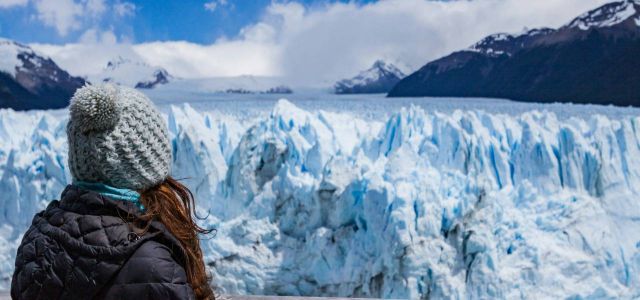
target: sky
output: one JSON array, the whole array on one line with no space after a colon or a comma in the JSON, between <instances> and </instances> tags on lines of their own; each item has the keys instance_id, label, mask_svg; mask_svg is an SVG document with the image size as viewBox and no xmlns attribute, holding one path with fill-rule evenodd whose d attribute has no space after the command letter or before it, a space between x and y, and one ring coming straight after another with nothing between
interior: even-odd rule
<instances>
[{"instance_id":1,"label":"sky","mask_svg":"<svg viewBox=\"0 0 640 300\"><path fill-rule=\"evenodd\" d=\"M156 0L131 1L123 0L0 0L0 36L28 44L38 51L47 55L72 74L82 76L99 73L109 60L121 56L163 67L176 77L191 78L249 75L285 77L302 84L323 83L354 75L379 59L386 60L409 72L436 58L469 46L489 34L501 32L517 33L529 28L562 26L578 15L612 0L462 0L444 1L422 0L301 1L247 0L166 1Z\"/></svg>"},{"instance_id":2,"label":"sky","mask_svg":"<svg viewBox=\"0 0 640 300\"><path fill-rule=\"evenodd\" d=\"M87 30L99 30L112 32L118 40L138 43L143 42L181 40L203 44L215 42L219 38L235 36L242 28L259 20L266 7L271 4L271 0L190 0L178 1L156 0L128 1L94 0L0 0L0 36L20 41L24 43L48 43L59 44L80 41ZM317 7L339 2L330 1L306 0L298 2L309 8ZM373 1L362 0L353 3L365 4Z\"/></svg>"}]
</instances>

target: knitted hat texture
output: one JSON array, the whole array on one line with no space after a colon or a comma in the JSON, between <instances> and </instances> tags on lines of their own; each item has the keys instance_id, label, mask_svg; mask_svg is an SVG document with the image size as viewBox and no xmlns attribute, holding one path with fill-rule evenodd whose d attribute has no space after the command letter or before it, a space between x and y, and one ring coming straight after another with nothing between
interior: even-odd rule
<instances>
[{"instance_id":1,"label":"knitted hat texture","mask_svg":"<svg viewBox=\"0 0 640 300\"><path fill-rule=\"evenodd\" d=\"M133 89L109 84L88 85L76 91L69 107L70 117L67 127L67 133L69 145L69 168L75 181L98 182L121 188L144 190L161 182L169 175L172 159L172 152L166 123L152 103L145 95Z\"/></svg>"}]
</instances>

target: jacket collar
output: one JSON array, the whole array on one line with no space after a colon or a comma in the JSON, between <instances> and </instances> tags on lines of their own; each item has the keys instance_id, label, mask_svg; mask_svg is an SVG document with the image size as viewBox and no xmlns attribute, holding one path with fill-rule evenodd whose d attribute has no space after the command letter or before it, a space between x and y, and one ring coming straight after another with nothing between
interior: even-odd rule
<instances>
[{"instance_id":1,"label":"jacket collar","mask_svg":"<svg viewBox=\"0 0 640 300\"><path fill-rule=\"evenodd\" d=\"M114 187L103 183L80 181L74 181L73 185L82 189L95 192L103 196L105 196L111 199L121 201L127 201L132 202L142 210L144 210L144 207L140 201L140 194L136 191L130 189Z\"/></svg>"},{"instance_id":2,"label":"jacket collar","mask_svg":"<svg viewBox=\"0 0 640 300\"><path fill-rule=\"evenodd\" d=\"M136 216L140 216L143 212L137 202L129 201L117 200L106 194L102 194L96 191L76 185L68 185L61 194L61 199L59 205L62 209L84 215L113 215L115 216L122 212L129 215Z\"/></svg>"}]
</instances>

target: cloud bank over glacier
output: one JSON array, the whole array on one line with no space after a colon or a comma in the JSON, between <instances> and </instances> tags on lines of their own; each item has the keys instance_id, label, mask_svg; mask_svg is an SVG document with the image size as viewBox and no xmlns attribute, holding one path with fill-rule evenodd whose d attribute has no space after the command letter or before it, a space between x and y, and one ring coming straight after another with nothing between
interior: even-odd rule
<instances>
[{"instance_id":1,"label":"cloud bank over glacier","mask_svg":"<svg viewBox=\"0 0 640 300\"><path fill-rule=\"evenodd\" d=\"M85 75L97 72L111 59L119 54L138 57L150 64L164 66L171 73L184 78L254 75L287 77L301 84L313 84L345 77L365 68L378 59L384 59L410 70L416 69L425 63L455 50L466 47L487 35L497 32L518 32L525 28L561 26L579 14L606 2L602 0L551 0L547 1L493 0L459 1L390 0L367 4L337 3L307 7L295 2L284 3L274 2L268 6L259 22L245 26L236 36L221 38L208 46L184 41L161 41L132 44L131 38L118 36L109 30L88 29L81 42L63 45L35 44L31 46L50 56L74 74Z\"/></svg>"},{"instance_id":2,"label":"cloud bank over glacier","mask_svg":"<svg viewBox=\"0 0 640 300\"><path fill-rule=\"evenodd\" d=\"M218 235L203 240L206 259L214 275L214 282L224 293L365 296L399 298L435 297L440 298L579 298L632 298L640 296L640 202L636 201L640 190L640 119L636 116L609 117L602 115L560 118L555 113L534 111L508 115L472 110L441 113L410 106L382 120L366 121L348 113L303 110L288 101L279 101L268 115L244 121L233 115L199 112L187 105L169 108L167 118L174 149L173 176L186 179L199 201L200 216L210 214L205 225L218 228ZM0 208L0 275L9 278L16 246L33 213L45 207L47 200L56 198L69 179L63 118L48 112L20 113L4 110L0 112L0 136L5 142L0 149L0 194L18 196L5 200Z\"/></svg>"}]
</instances>

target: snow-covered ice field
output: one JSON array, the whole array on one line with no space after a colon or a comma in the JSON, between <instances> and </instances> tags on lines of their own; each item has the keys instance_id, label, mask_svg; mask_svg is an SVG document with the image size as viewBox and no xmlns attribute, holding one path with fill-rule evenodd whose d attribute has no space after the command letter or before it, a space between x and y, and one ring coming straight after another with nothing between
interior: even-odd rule
<instances>
[{"instance_id":1,"label":"snow-covered ice field","mask_svg":"<svg viewBox=\"0 0 640 300\"><path fill-rule=\"evenodd\" d=\"M381 96L283 95L291 100L278 100L278 95L243 95L179 94L161 90L147 92L166 114L174 148L173 176L183 179L194 190L207 226L218 228L218 234L202 241L215 284L226 294L264 294L409 298L639 298L640 290L640 109L560 104L540 105L488 99L388 99ZM19 113L0 109L0 272L5 290L10 281L16 247L33 214L45 207L48 201L57 197L70 178L66 163L65 111Z\"/></svg>"},{"instance_id":2,"label":"snow-covered ice field","mask_svg":"<svg viewBox=\"0 0 640 300\"><path fill-rule=\"evenodd\" d=\"M384 94L362 95L340 95L328 94L321 90L305 90L288 95L266 94L216 94L197 92L188 92L184 90L175 90L169 87L162 86L156 89L144 91L157 104L166 111L170 106L187 102L198 111L215 111L245 119L254 119L258 117L263 117L269 114L279 99L285 98L300 108L309 111L347 112L355 115L359 118L367 120L385 121L392 114L404 107L419 106L430 112L436 111L446 113L450 113L456 110L481 110L492 113L515 115L534 110L554 112L561 119L573 116L586 117L596 114L601 114L615 119L626 116L640 116L640 108L593 105L577 105L556 103L550 104L525 103L499 99L473 98L436 98L432 97L416 98L386 98Z\"/></svg>"}]
</instances>

